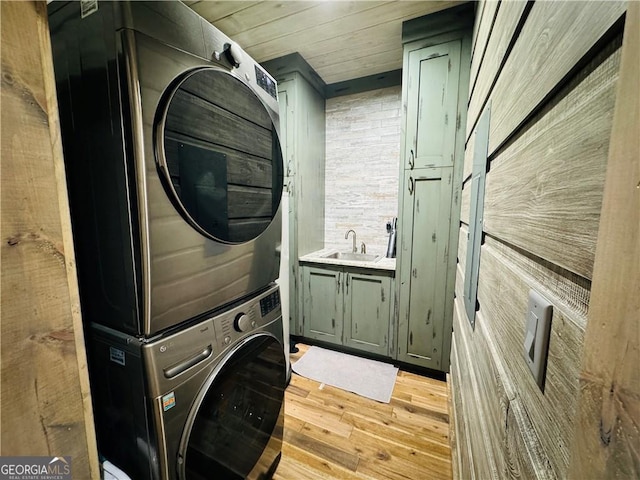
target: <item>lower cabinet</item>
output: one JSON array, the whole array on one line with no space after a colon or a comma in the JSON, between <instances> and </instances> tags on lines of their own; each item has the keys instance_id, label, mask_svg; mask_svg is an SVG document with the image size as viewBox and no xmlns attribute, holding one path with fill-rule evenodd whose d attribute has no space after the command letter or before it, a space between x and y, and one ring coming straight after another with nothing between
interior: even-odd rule
<instances>
[{"instance_id":1,"label":"lower cabinet","mask_svg":"<svg viewBox=\"0 0 640 480\"><path fill-rule=\"evenodd\" d=\"M353 270L348 267L321 267L303 266L303 333L305 337L382 355L388 356L392 308L392 279L390 275L363 272L362 269Z\"/></svg>"},{"instance_id":2,"label":"lower cabinet","mask_svg":"<svg viewBox=\"0 0 640 480\"><path fill-rule=\"evenodd\" d=\"M309 338L342 345L343 317L343 296L341 286L343 274L341 270L324 269L311 267L302 267L303 291L303 312L302 319L304 336Z\"/></svg>"}]
</instances>

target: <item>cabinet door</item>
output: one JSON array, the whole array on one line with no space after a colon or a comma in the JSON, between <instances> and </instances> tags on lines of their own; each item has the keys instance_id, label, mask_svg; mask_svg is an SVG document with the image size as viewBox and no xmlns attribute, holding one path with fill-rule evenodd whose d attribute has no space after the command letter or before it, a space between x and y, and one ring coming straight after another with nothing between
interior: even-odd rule
<instances>
[{"instance_id":1,"label":"cabinet door","mask_svg":"<svg viewBox=\"0 0 640 480\"><path fill-rule=\"evenodd\" d=\"M461 41L457 40L448 43L409 52L409 60L405 154L405 169L430 167L453 166L458 105L458 93Z\"/></svg>"},{"instance_id":2,"label":"cabinet door","mask_svg":"<svg viewBox=\"0 0 640 480\"><path fill-rule=\"evenodd\" d=\"M398 360L440 370L445 318L446 295L451 193L453 168L437 168L418 171L407 171L405 184L407 189L404 193L402 230L400 234L400 295L398 329Z\"/></svg>"},{"instance_id":3,"label":"cabinet door","mask_svg":"<svg viewBox=\"0 0 640 480\"><path fill-rule=\"evenodd\" d=\"M290 259L289 263L290 285L289 289L290 319L290 332L295 335L304 335L302 320L303 306L302 270L298 263L298 257L324 248L324 216L325 106L324 98L297 72L285 74L283 80L278 83L279 92L281 145L283 150L285 187L289 193L288 235L283 231L283 243L288 238Z\"/></svg>"},{"instance_id":4,"label":"cabinet door","mask_svg":"<svg viewBox=\"0 0 640 480\"><path fill-rule=\"evenodd\" d=\"M344 344L357 349L388 356L391 292L390 287L391 281L390 277L351 273L347 273L344 288L345 293L344 300L345 313L344 318Z\"/></svg>"},{"instance_id":5,"label":"cabinet door","mask_svg":"<svg viewBox=\"0 0 640 480\"><path fill-rule=\"evenodd\" d=\"M343 295L341 290L343 273L339 271L309 267L303 267L303 329L305 337L332 343L342 344L343 318Z\"/></svg>"},{"instance_id":6,"label":"cabinet door","mask_svg":"<svg viewBox=\"0 0 640 480\"><path fill-rule=\"evenodd\" d=\"M295 87L293 79L279 84L280 129L284 168L284 188L282 206L283 210L282 235L282 251L280 275L280 280L283 309L283 321L289 322L289 333L293 335L302 335L302 323L300 319L298 282L299 284L298 246L297 242L295 212L295 197L293 193L293 181L295 177L295 163L293 159L295 132L296 124L294 120L293 102ZM288 254L285 259L285 249Z\"/></svg>"}]
</instances>

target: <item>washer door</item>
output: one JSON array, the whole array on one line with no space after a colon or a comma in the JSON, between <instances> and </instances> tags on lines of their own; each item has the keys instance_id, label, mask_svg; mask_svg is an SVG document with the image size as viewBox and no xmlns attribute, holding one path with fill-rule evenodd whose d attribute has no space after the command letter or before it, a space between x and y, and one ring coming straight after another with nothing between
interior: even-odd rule
<instances>
[{"instance_id":1,"label":"washer door","mask_svg":"<svg viewBox=\"0 0 640 480\"><path fill-rule=\"evenodd\" d=\"M245 479L260 458L276 427L283 403L286 376L285 359L282 344L270 334L259 334L246 340L223 361L221 368L212 374L196 399L189 415L180 446L178 461L179 478L183 480L218 479Z\"/></svg>"},{"instance_id":2,"label":"washer door","mask_svg":"<svg viewBox=\"0 0 640 480\"><path fill-rule=\"evenodd\" d=\"M223 243L242 243L254 239L268 227L278 209L283 186L282 155L276 127L266 107L249 86L225 70L213 67L207 67L191 71L180 78L168 92L156 128L156 158L167 190L175 206L189 223L203 235Z\"/></svg>"}]
</instances>

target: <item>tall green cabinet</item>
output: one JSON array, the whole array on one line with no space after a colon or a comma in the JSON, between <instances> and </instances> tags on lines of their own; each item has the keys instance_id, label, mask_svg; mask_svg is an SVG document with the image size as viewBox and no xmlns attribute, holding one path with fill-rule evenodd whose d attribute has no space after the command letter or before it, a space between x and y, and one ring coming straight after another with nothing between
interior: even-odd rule
<instances>
[{"instance_id":1,"label":"tall green cabinet","mask_svg":"<svg viewBox=\"0 0 640 480\"><path fill-rule=\"evenodd\" d=\"M464 158L464 144L471 50L472 7L462 7L403 23L403 116L401 136L401 149L396 288L398 303L397 360L444 372L449 370L457 244L460 215L460 196Z\"/></svg>"},{"instance_id":2,"label":"tall green cabinet","mask_svg":"<svg viewBox=\"0 0 640 480\"><path fill-rule=\"evenodd\" d=\"M300 256L324 248L325 146L325 99L322 93L323 85L316 80L317 75L299 55L295 54L267 62L263 65L274 77L278 83L278 90L280 110L280 130L283 153L285 180L285 196L288 200L288 218L287 225L289 230L283 232L283 242L288 241L288 258L289 287L288 298L290 335L303 336L301 312L302 284L302 274L298 260ZM283 301L286 296L283 291Z\"/></svg>"}]
</instances>

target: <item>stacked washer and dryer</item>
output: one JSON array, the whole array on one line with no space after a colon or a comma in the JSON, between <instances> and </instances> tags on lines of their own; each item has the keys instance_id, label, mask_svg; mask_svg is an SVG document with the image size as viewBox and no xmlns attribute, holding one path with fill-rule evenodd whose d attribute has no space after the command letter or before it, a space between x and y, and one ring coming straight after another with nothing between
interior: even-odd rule
<instances>
[{"instance_id":1,"label":"stacked washer and dryer","mask_svg":"<svg viewBox=\"0 0 640 480\"><path fill-rule=\"evenodd\" d=\"M85 2L49 3L49 14L62 134L99 453L134 479L184 479L269 478L279 462L282 440L284 391L288 374L279 291L276 282L280 266L282 170L276 83L271 76L227 37L180 2Z\"/></svg>"}]
</instances>

